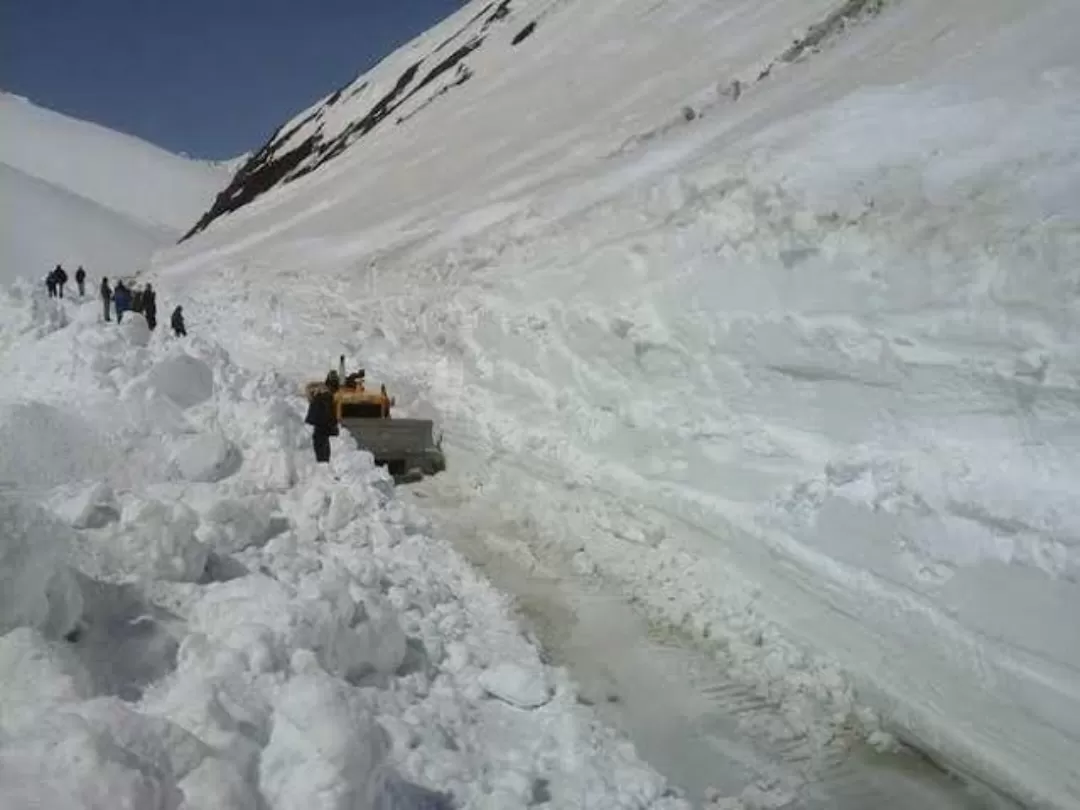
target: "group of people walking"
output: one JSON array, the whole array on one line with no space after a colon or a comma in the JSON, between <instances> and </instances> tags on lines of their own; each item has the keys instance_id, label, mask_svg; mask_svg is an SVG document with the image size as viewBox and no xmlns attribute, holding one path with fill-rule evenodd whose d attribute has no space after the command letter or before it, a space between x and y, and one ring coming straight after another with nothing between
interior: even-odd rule
<instances>
[{"instance_id":1,"label":"group of people walking","mask_svg":"<svg viewBox=\"0 0 1080 810\"><path fill-rule=\"evenodd\" d=\"M111 312L115 311L117 323L121 323L125 312L137 312L143 315L150 329L157 329L157 295L151 284L147 283L141 290L131 290L122 279L117 281L115 288L110 286L107 277L103 277L98 291L102 302L104 321L112 322ZM68 279L66 272L59 263L46 277L46 285L50 297L63 298L63 288ZM172 312L170 326L177 337L187 336L182 306L178 305ZM86 273L81 265L74 274L80 297L85 296L85 287Z\"/></svg>"},{"instance_id":2,"label":"group of people walking","mask_svg":"<svg viewBox=\"0 0 1080 810\"><path fill-rule=\"evenodd\" d=\"M54 297L63 298L64 286L68 282L68 277L66 272L59 263L46 277L46 285L50 297ZM85 283L86 273L81 265L76 272L75 277L80 297L85 294Z\"/></svg>"}]
</instances>

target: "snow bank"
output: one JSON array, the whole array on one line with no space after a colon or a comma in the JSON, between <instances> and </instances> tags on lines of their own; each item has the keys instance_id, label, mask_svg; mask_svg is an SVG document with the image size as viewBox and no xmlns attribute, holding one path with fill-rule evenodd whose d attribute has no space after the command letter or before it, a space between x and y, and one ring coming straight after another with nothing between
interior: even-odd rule
<instances>
[{"instance_id":1,"label":"snow bank","mask_svg":"<svg viewBox=\"0 0 1080 810\"><path fill-rule=\"evenodd\" d=\"M396 499L392 479L346 437L334 438L334 464L316 468L302 423L303 407L296 379L247 372L213 341L174 339L86 317L79 304L53 302L68 313L67 325L47 332L6 330L0 377L14 383L4 391L4 447L18 449L0 503L0 793L11 806L133 807L172 810L291 808L299 804L377 810L449 810L454 807L524 808L538 783L560 808L595 806L688 810L618 736L598 724L563 673L548 670L510 619L506 605L446 544L430 536L428 522ZM497 690L524 709L495 700L480 683L484 671L513 664L530 679L503 677ZM35 300L4 298L25 326ZM225 446L236 451L223 477L217 463Z\"/></svg>"}]
</instances>

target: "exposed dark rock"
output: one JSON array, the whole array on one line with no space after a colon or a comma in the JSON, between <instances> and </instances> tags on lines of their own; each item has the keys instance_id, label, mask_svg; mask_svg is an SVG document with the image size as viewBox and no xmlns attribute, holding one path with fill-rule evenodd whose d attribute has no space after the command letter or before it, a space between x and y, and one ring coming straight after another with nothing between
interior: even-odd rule
<instances>
[{"instance_id":1,"label":"exposed dark rock","mask_svg":"<svg viewBox=\"0 0 1080 810\"><path fill-rule=\"evenodd\" d=\"M511 0L501 0L498 6L485 22L482 28L482 32L486 32L493 23L504 19L509 15L510 11Z\"/></svg>"},{"instance_id":2,"label":"exposed dark rock","mask_svg":"<svg viewBox=\"0 0 1080 810\"><path fill-rule=\"evenodd\" d=\"M454 81L442 87L433 95L412 111L397 117L395 123L400 124L410 119L428 107L432 103L446 94L450 89L461 85L471 79L474 74L464 63L459 63L458 76Z\"/></svg>"},{"instance_id":3,"label":"exposed dark rock","mask_svg":"<svg viewBox=\"0 0 1080 810\"><path fill-rule=\"evenodd\" d=\"M470 18L464 25L453 34L442 42L434 49L433 54L438 53L460 36L472 26L492 8L492 3L488 3L479 11Z\"/></svg>"},{"instance_id":4,"label":"exposed dark rock","mask_svg":"<svg viewBox=\"0 0 1080 810\"><path fill-rule=\"evenodd\" d=\"M263 162L258 155L253 158L240 170L227 188L217 196L212 207L181 240L186 239L203 229L219 216L238 209L250 202L274 186L305 159L311 155L315 145L315 138L309 138L298 147L275 160Z\"/></svg>"},{"instance_id":5,"label":"exposed dark rock","mask_svg":"<svg viewBox=\"0 0 1080 810\"><path fill-rule=\"evenodd\" d=\"M476 37L454 51L451 55L430 70L421 82L406 96L406 100L447 71L454 67L483 43L483 37Z\"/></svg>"},{"instance_id":6,"label":"exposed dark rock","mask_svg":"<svg viewBox=\"0 0 1080 810\"><path fill-rule=\"evenodd\" d=\"M778 59L774 60L757 76L758 82L768 77L778 62L791 63L796 61L808 52L814 52L828 40L839 34L851 22L864 17L873 16L881 12L887 0L845 0L842 5L831 12L822 20L809 28L804 36L796 40L781 55Z\"/></svg>"},{"instance_id":7,"label":"exposed dark rock","mask_svg":"<svg viewBox=\"0 0 1080 810\"><path fill-rule=\"evenodd\" d=\"M533 34L536 28L536 21L531 21L512 38L511 45L516 46Z\"/></svg>"}]
</instances>

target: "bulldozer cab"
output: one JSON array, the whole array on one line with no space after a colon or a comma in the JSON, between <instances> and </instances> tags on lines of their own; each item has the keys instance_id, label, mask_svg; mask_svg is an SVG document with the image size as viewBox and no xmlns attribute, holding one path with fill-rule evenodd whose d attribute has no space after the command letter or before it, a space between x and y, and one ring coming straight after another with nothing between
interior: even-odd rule
<instances>
[{"instance_id":1,"label":"bulldozer cab","mask_svg":"<svg viewBox=\"0 0 1080 810\"><path fill-rule=\"evenodd\" d=\"M361 370L346 377L344 383L334 393L335 414L338 421L345 419L391 419L391 408L395 403L395 399L389 396L383 384L378 391L368 390L364 383L365 372ZM325 383L311 382L305 388L309 400L317 393L327 390Z\"/></svg>"},{"instance_id":2,"label":"bulldozer cab","mask_svg":"<svg viewBox=\"0 0 1080 810\"><path fill-rule=\"evenodd\" d=\"M350 396L349 392L344 389L340 389L335 398L338 420L369 418L373 419L390 418L390 399L377 394L368 394L361 396Z\"/></svg>"}]
</instances>

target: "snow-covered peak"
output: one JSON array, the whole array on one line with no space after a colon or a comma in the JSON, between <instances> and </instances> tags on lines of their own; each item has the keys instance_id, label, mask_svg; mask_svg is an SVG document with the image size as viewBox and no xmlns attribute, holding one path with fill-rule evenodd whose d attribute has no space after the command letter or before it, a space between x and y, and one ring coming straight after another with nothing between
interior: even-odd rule
<instances>
[{"instance_id":1,"label":"snow-covered peak","mask_svg":"<svg viewBox=\"0 0 1080 810\"><path fill-rule=\"evenodd\" d=\"M199 232L217 218L244 205L274 186L302 177L342 154L347 148L377 128L401 124L474 76L473 62L482 48L493 52L496 65L509 59L511 51L535 32L538 20L562 5L545 0L474 0L385 58L378 65L281 125L266 143L243 167L190 233ZM488 71L488 79L498 75L498 70Z\"/></svg>"}]
</instances>

